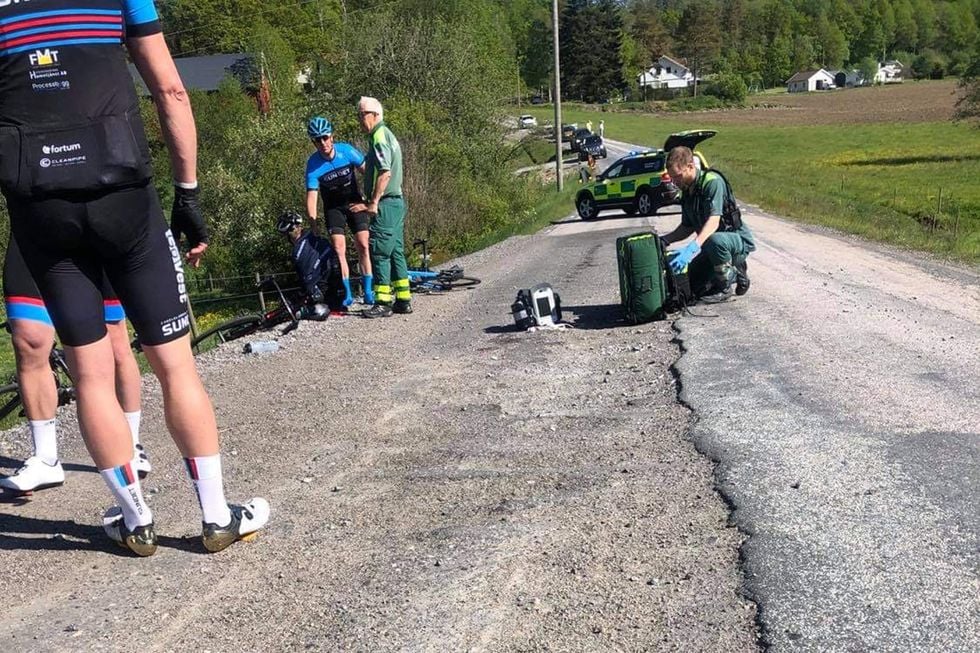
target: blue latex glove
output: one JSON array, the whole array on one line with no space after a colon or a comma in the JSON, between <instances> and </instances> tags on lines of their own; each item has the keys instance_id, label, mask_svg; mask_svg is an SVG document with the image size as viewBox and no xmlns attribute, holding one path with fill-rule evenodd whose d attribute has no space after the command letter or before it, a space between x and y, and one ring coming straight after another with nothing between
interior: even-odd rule
<instances>
[{"instance_id":1,"label":"blue latex glove","mask_svg":"<svg viewBox=\"0 0 980 653\"><path fill-rule=\"evenodd\" d=\"M695 239L679 250L675 256L669 262L671 269L674 274L680 274L700 252L701 248Z\"/></svg>"}]
</instances>

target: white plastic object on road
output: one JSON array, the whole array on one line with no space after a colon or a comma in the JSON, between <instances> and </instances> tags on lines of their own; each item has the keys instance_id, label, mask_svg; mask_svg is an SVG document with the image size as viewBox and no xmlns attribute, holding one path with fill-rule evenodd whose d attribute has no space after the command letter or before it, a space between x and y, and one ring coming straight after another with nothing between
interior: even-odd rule
<instances>
[{"instance_id":1,"label":"white plastic object on road","mask_svg":"<svg viewBox=\"0 0 980 653\"><path fill-rule=\"evenodd\" d=\"M272 353L278 351L279 345L277 341L255 341L246 344L244 348L244 353L249 354L255 354Z\"/></svg>"}]
</instances>

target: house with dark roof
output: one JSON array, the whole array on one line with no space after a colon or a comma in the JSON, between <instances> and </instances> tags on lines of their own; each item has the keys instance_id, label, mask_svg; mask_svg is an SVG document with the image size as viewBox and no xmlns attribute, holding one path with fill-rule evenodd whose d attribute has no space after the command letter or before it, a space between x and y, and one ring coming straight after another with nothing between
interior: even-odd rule
<instances>
[{"instance_id":1,"label":"house with dark roof","mask_svg":"<svg viewBox=\"0 0 980 653\"><path fill-rule=\"evenodd\" d=\"M656 89L663 88L685 88L695 83L694 76L687 66L668 56L662 55L654 65L638 77L638 83L640 87L647 87Z\"/></svg>"},{"instance_id":2,"label":"house with dark roof","mask_svg":"<svg viewBox=\"0 0 980 653\"><path fill-rule=\"evenodd\" d=\"M786 81L787 87L787 92L791 93L798 92L807 92L821 90L828 90L835 87L835 83L834 76L829 72L821 68L822 69L802 71L795 74Z\"/></svg>"},{"instance_id":3,"label":"house with dark roof","mask_svg":"<svg viewBox=\"0 0 980 653\"><path fill-rule=\"evenodd\" d=\"M179 58L173 59L185 87L189 90L212 92L217 90L226 77L236 78L244 89L254 93L260 85L259 81L260 73L253 55L245 53L226 54ZM136 85L137 93L148 97L149 92L134 65L130 64L130 71Z\"/></svg>"}]
</instances>

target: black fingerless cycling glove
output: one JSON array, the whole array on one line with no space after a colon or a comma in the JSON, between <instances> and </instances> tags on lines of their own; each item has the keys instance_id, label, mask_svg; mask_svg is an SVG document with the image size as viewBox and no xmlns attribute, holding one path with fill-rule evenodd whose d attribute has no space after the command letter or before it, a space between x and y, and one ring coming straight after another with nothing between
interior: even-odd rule
<instances>
[{"instance_id":1,"label":"black fingerless cycling glove","mask_svg":"<svg viewBox=\"0 0 980 653\"><path fill-rule=\"evenodd\" d=\"M175 186L175 194L171 217L171 231L175 239L179 243L181 235L185 235L191 249L201 243L208 243L209 237L208 229L200 209L198 200L199 188L189 189Z\"/></svg>"}]
</instances>

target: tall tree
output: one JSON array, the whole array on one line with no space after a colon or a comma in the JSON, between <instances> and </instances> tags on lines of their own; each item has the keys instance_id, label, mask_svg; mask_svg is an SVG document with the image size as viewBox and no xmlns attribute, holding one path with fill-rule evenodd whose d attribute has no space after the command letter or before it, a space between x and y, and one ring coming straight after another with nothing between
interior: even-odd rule
<instances>
[{"instance_id":1,"label":"tall tree","mask_svg":"<svg viewBox=\"0 0 980 653\"><path fill-rule=\"evenodd\" d=\"M697 4L691 4L684 9L678 27L677 40L679 53L687 59L687 63L695 78L695 97L697 93L697 81L699 76L710 70L720 54L721 48L721 34L717 18L717 11L715 7Z\"/></svg>"}]
</instances>

